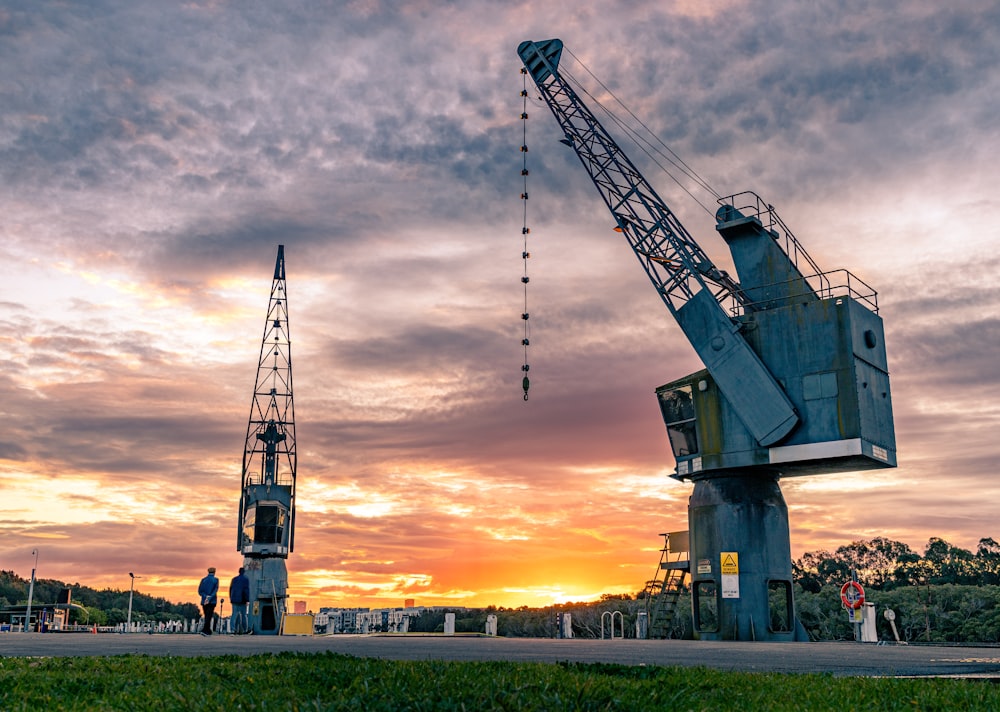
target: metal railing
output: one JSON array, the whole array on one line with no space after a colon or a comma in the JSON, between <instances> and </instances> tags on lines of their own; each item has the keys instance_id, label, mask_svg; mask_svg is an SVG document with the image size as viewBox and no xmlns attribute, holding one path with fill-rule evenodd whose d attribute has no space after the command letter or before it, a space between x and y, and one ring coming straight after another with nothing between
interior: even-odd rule
<instances>
[{"instance_id":1,"label":"metal railing","mask_svg":"<svg viewBox=\"0 0 1000 712\"><path fill-rule=\"evenodd\" d=\"M806 292L794 293L777 300L769 299L748 302L742 305L728 305L731 313L737 315L753 310L754 306L766 303L772 306L777 302L789 303L800 297L817 296L822 299L840 296L847 296L864 305L874 313L878 313L877 292L869 285L846 269L824 271L804 248L773 207L752 191L745 191L721 199L717 202L723 206L732 207L745 217L757 219L779 244L797 270L802 273L804 282L812 290L812 294ZM799 280L790 280L786 282L769 285L753 290L766 292L772 287L794 286ZM788 290L776 290L780 293Z\"/></svg>"},{"instance_id":2,"label":"metal railing","mask_svg":"<svg viewBox=\"0 0 1000 712\"><path fill-rule=\"evenodd\" d=\"M848 297L861 304L874 313L878 313L877 291L865 282L844 268L806 276L800 280L796 279L764 286L755 290L766 292L770 287L780 288L805 284L809 289L785 294L779 298L766 298L756 301L749 301L742 305L731 308L731 313L736 316L754 311L754 307L766 304L768 308L787 305L801 299L817 297L821 300L837 297Z\"/></svg>"}]
</instances>

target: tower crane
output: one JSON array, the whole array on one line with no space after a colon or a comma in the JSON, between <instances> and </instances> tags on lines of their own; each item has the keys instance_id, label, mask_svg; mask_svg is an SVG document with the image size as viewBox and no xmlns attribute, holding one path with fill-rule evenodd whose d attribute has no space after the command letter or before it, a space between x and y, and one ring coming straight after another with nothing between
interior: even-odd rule
<instances>
[{"instance_id":1,"label":"tower crane","mask_svg":"<svg viewBox=\"0 0 1000 712\"><path fill-rule=\"evenodd\" d=\"M295 494L297 462L291 352L283 245L278 245L276 260L244 447L237 533L237 549L243 556L245 573L250 580L249 627L256 634L278 634L285 607L288 582L286 559L294 548Z\"/></svg>"},{"instance_id":2,"label":"tower crane","mask_svg":"<svg viewBox=\"0 0 1000 712\"><path fill-rule=\"evenodd\" d=\"M554 39L522 42L516 51L562 131L560 142L573 149L652 284L706 368L655 389L676 465L673 477L695 484L688 509L694 634L701 639L796 640L805 632L796 623L792 593L790 543L787 509L777 481L781 477L895 467L896 453L883 327L874 290L846 270L822 272L774 210L751 191L720 199L715 228L728 244L739 280L715 265L558 70L564 43Z\"/></svg>"}]
</instances>

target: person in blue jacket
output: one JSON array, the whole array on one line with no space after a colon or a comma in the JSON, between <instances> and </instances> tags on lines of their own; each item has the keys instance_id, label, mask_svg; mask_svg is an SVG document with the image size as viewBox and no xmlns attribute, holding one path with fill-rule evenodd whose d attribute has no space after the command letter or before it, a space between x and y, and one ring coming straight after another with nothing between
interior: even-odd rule
<instances>
[{"instance_id":1,"label":"person in blue jacket","mask_svg":"<svg viewBox=\"0 0 1000 712\"><path fill-rule=\"evenodd\" d=\"M214 627L214 616L217 603L217 596L219 584L219 579L215 576L216 568L210 566L207 570L207 574L201 581L198 589L204 616L204 624L200 635L207 636L212 634Z\"/></svg>"},{"instance_id":2,"label":"person in blue jacket","mask_svg":"<svg viewBox=\"0 0 1000 712\"><path fill-rule=\"evenodd\" d=\"M245 569L240 566L238 574L231 581L229 593L232 606L231 625L233 634L243 634L252 633L248 626L248 613L247 608L250 601L250 585L249 578L244 574Z\"/></svg>"}]
</instances>

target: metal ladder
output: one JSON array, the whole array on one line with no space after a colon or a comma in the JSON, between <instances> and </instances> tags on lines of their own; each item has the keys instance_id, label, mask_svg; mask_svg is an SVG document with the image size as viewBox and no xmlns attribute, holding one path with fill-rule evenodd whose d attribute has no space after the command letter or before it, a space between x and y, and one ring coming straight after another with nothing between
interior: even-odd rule
<instances>
[{"instance_id":1,"label":"metal ladder","mask_svg":"<svg viewBox=\"0 0 1000 712\"><path fill-rule=\"evenodd\" d=\"M645 597L648 626L648 637L660 639L669 637L676 610L676 606L686 578L690 571L688 535L687 531L660 534L665 538L656 574L653 580L647 582L645 589Z\"/></svg>"}]
</instances>

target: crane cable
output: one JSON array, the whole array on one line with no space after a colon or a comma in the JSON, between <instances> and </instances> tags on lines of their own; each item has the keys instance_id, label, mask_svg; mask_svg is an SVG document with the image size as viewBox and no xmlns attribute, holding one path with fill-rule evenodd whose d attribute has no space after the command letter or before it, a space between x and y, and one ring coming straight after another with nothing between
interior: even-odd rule
<instances>
[{"instance_id":1,"label":"crane cable","mask_svg":"<svg viewBox=\"0 0 1000 712\"><path fill-rule=\"evenodd\" d=\"M562 68L561 73L566 76L606 114L658 168L672 180L697 204L710 215L714 217L714 211L703 203L668 169L651 153L656 153L701 188L718 200L723 196L696 172L644 123L641 119L574 54L569 49L563 48L590 76L654 141L644 138L639 131L629 125L606 106L566 69ZM654 145L653 141L662 146L663 150Z\"/></svg>"},{"instance_id":2,"label":"crane cable","mask_svg":"<svg viewBox=\"0 0 1000 712\"><path fill-rule=\"evenodd\" d=\"M527 111L528 92L527 87L527 69L522 66L523 86L521 93L522 101L522 142L521 146L523 190L521 197L523 208L523 219L522 232L523 246L522 250L523 274L521 280L524 290L524 308L521 316L523 323L523 333L522 344L524 352L524 362L521 369L523 374L522 383L524 401L528 401L530 384L528 373L530 367L528 361L528 347L530 343L530 333L528 303L528 260L530 256L528 249L528 236L530 232L527 222L528 178L526 129L528 116Z\"/></svg>"}]
</instances>

